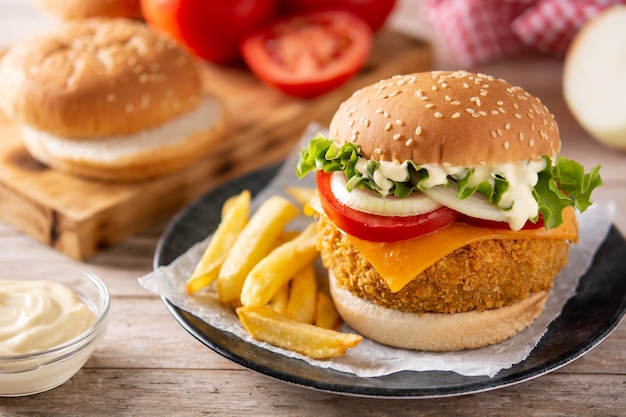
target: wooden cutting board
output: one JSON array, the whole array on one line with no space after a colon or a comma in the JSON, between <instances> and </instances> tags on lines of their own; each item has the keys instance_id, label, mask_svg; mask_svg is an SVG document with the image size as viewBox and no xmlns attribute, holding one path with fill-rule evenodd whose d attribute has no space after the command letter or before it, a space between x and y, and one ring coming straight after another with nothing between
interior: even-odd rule
<instances>
[{"instance_id":1,"label":"wooden cutting board","mask_svg":"<svg viewBox=\"0 0 626 417\"><path fill-rule=\"evenodd\" d=\"M76 259L84 259L107 247L176 212L196 198L225 180L279 161L292 151L302 132L310 122L316 121L326 125L340 103L355 89L395 74L429 70L431 63L431 48L426 44L395 32L383 31L377 36L372 54L366 66L359 75L337 90L312 100L302 100L291 98L260 83L245 69L203 65L203 78L207 88L225 101L230 120L230 130L225 140L216 146L213 153L206 159L177 173L151 181L131 184L115 184L84 180L52 170L32 159L22 144L19 127L0 115L0 218L35 238Z\"/></svg>"}]
</instances>

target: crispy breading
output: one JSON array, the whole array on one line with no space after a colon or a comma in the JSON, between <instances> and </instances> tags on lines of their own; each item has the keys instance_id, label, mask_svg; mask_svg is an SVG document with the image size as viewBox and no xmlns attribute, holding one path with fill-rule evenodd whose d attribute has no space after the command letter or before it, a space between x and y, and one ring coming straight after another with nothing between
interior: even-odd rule
<instances>
[{"instance_id":1,"label":"crispy breading","mask_svg":"<svg viewBox=\"0 0 626 417\"><path fill-rule=\"evenodd\" d=\"M318 246L325 267L334 271L339 286L348 289L356 295L374 302L385 307L417 313L452 313L483 310L507 306L525 298L531 293L552 289L554 278L567 263L570 242L564 239L484 240L464 246L441 259L421 273L401 290L395 293L391 292L382 278L374 268L332 223L323 214L320 218L320 230Z\"/></svg>"}]
</instances>

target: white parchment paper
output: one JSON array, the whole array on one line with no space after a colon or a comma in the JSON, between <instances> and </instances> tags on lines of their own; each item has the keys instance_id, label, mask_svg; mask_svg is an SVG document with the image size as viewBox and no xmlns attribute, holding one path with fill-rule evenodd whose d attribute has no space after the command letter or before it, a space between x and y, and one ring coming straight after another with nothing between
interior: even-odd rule
<instances>
[{"instance_id":1,"label":"white parchment paper","mask_svg":"<svg viewBox=\"0 0 626 417\"><path fill-rule=\"evenodd\" d=\"M200 318L214 327L234 334L248 342L288 356L298 358L316 366L352 373L358 376L369 377L381 376L401 371L451 371L468 376L495 376L500 370L509 368L525 359L542 337L551 321L557 318L568 299L574 295L579 278L588 268L596 251L610 228L615 208L613 204L595 204L579 217L580 236L578 244L571 247L568 264L556 279L544 311L532 325L514 337L495 345L474 350L444 353L430 353L388 347L366 339L342 356L331 360L316 360L254 340L243 328L234 312L220 304L214 291L210 291L200 296L188 297L185 288L186 281L199 260L210 237L194 246L169 265L160 267L152 272L139 278L140 285L157 294L165 297L173 304ZM303 181L298 181L294 172L299 146L287 160L276 177L253 201L253 209L269 195L284 194L285 187L291 185L301 186L314 184L312 174ZM313 125L303 134L303 141L313 137L320 127ZM352 332L345 324L341 331Z\"/></svg>"}]
</instances>

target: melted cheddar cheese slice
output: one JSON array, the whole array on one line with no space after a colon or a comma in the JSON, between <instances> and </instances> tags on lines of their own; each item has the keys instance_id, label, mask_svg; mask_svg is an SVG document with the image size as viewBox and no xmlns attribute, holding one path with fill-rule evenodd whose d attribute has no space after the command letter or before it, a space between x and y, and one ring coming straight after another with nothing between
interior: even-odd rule
<instances>
[{"instance_id":1,"label":"melted cheddar cheese slice","mask_svg":"<svg viewBox=\"0 0 626 417\"><path fill-rule=\"evenodd\" d=\"M563 212L563 222L559 227L548 230L541 228L533 230L525 230L515 231L504 229L491 229L474 226L461 222L454 222L449 226L432 234L412 239L395 242L372 242L363 240L347 234L350 241L372 265L386 282L392 292L396 292L400 290L415 277L437 261L455 250L464 246L478 241L490 239L524 239L547 238L569 239L577 242L578 232L575 212L570 208Z\"/></svg>"}]
</instances>

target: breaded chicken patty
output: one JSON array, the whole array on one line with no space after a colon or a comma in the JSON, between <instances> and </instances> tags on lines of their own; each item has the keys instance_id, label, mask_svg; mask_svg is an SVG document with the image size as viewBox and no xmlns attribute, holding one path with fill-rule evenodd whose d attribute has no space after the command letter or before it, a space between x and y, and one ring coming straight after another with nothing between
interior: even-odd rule
<instances>
[{"instance_id":1,"label":"breaded chicken patty","mask_svg":"<svg viewBox=\"0 0 626 417\"><path fill-rule=\"evenodd\" d=\"M554 278L567 262L570 242L564 239L485 240L467 245L442 258L419 275L398 292L391 292L380 275L350 242L348 237L333 225L326 216L321 215L318 245L325 268L333 270L339 287L347 289L357 296L388 308L417 313L454 313L472 311L480 311L507 306L526 298L530 294L552 288Z\"/></svg>"}]
</instances>

